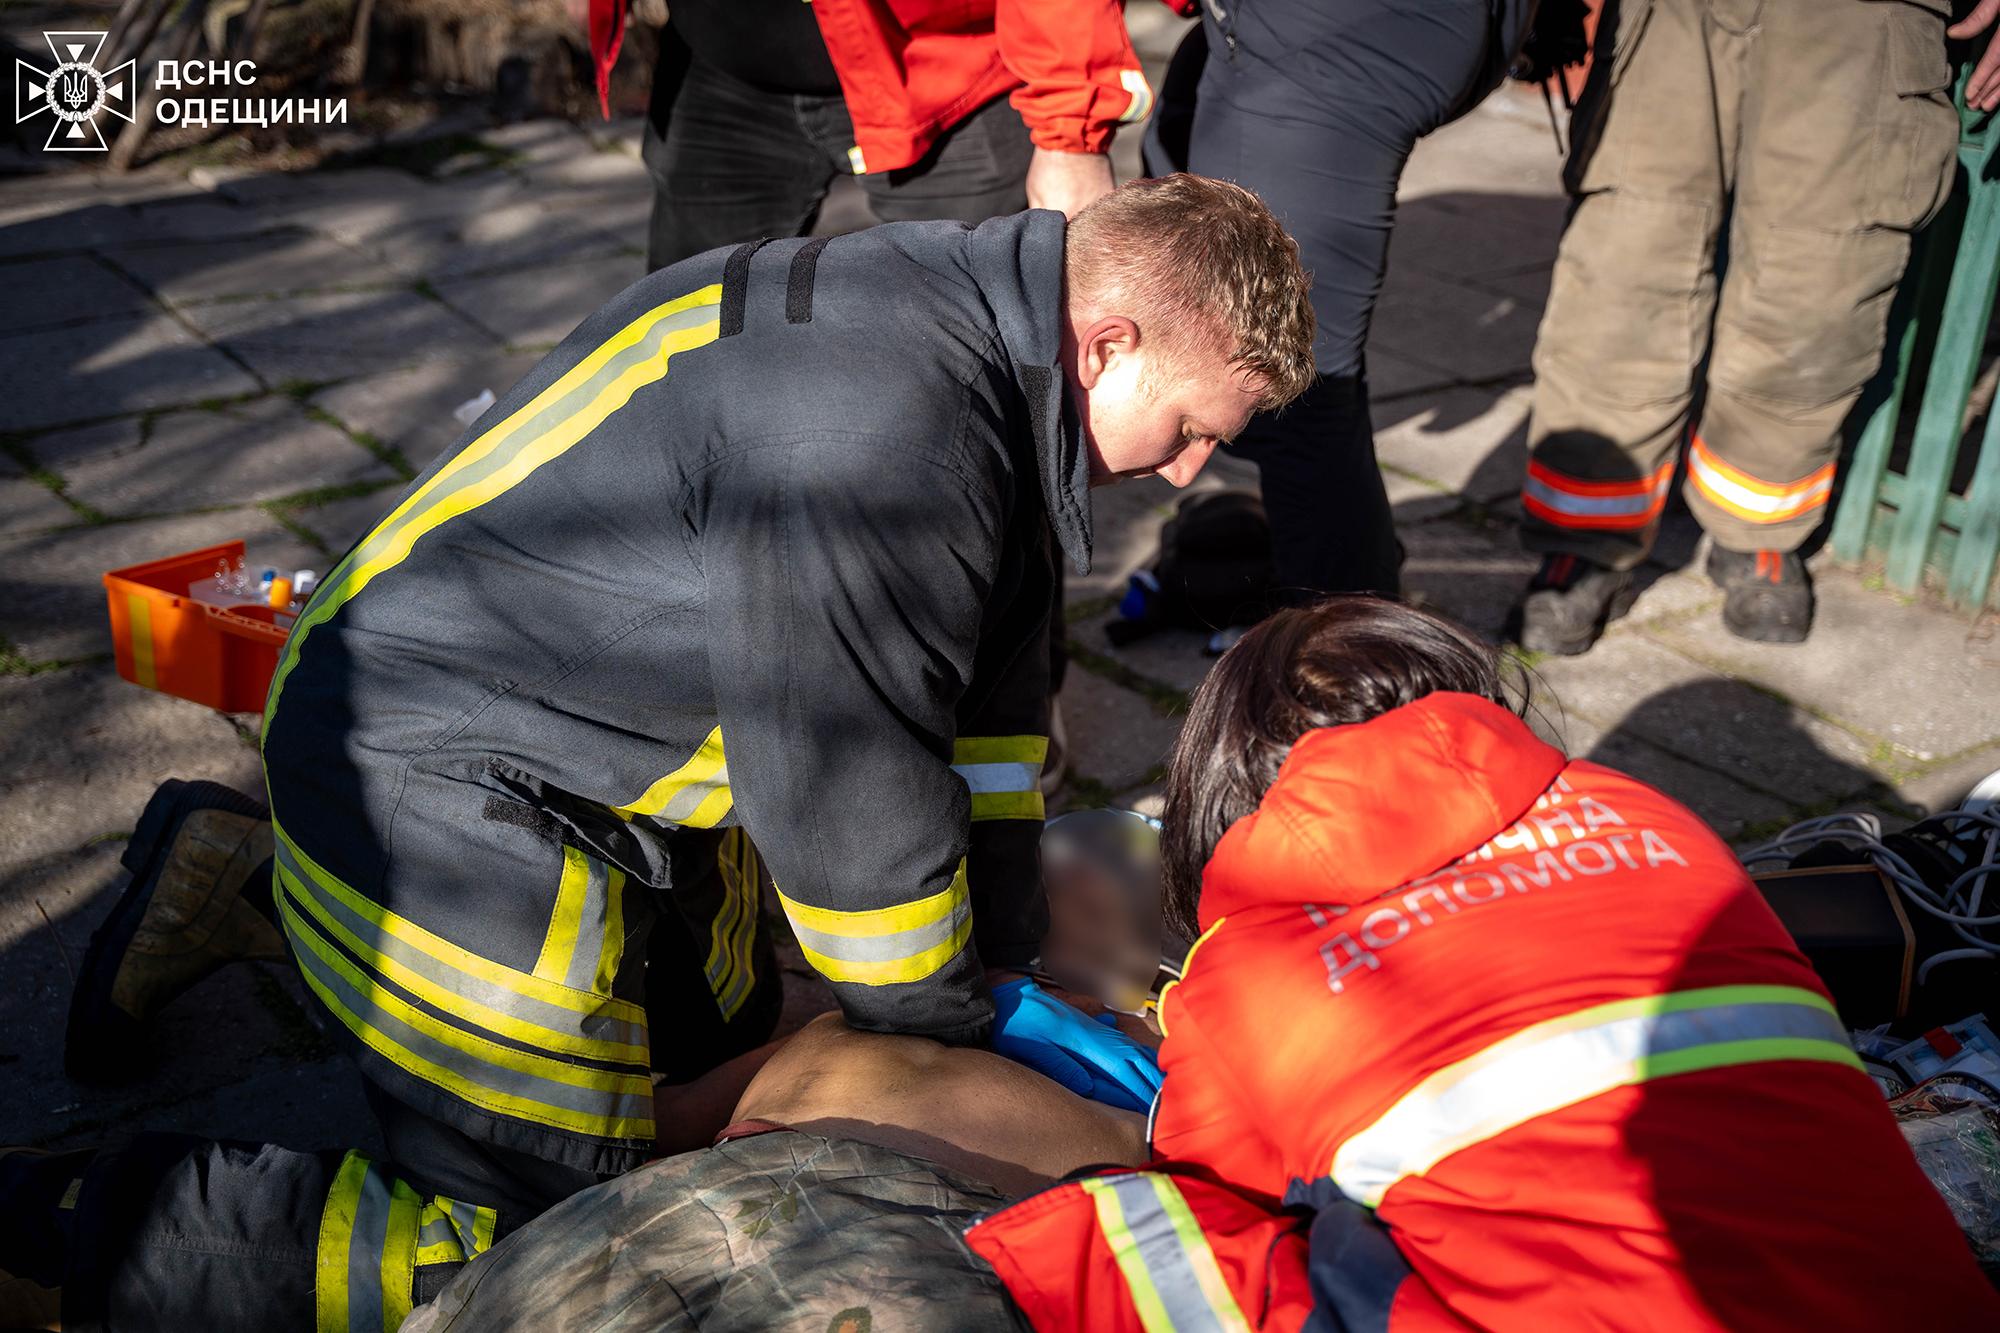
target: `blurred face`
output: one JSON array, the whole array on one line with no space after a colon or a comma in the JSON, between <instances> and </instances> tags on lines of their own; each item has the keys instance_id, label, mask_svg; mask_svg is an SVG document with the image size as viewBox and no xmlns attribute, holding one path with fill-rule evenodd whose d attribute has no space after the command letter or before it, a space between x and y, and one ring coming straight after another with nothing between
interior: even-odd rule
<instances>
[{"instance_id":1,"label":"blurred face","mask_svg":"<svg viewBox=\"0 0 2000 1333\"><path fill-rule=\"evenodd\" d=\"M1169 353L1159 340L1145 341L1135 321L1116 315L1099 317L1085 326L1071 325L1065 347L1067 376L1090 453L1092 485L1157 474L1179 488L1193 481L1218 445L1239 435L1255 410L1262 386L1216 351Z\"/></svg>"}]
</instances>

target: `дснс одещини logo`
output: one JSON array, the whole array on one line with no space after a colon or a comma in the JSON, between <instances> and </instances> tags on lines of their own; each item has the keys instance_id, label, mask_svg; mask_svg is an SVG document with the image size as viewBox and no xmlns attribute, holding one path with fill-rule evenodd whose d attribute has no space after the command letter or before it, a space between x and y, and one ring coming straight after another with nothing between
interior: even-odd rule
<instances>
[{"instance_id":1,"label":"\u0434\u0441\u043d\u0441 \u043e\u0434\u0435\u0449\u0438\u043d\u0438 logo","mask_svg":"<svg viewBox=\"0 0 2000 1333\"><path fill-rule=\"evenodd\" d=\"M135 61L131 60L105 73L94 67L107 35L100 32L45 32L44 36L56 61L53 70L42 70L26 61L17 59L15 75L15 117L18 124L45 113L53 113L54 121L45 149L49 151L106 151L107 145L96 121L100 110L130 122L135 88Z\"/></svg>"}]
</instances>

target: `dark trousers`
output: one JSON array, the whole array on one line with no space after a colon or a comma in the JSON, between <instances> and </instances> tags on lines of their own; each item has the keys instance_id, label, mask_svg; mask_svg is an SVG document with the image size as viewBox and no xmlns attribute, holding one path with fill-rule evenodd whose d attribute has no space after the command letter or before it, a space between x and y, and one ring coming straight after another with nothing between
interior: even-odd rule
<instances>
[{"instance_id":1,"label":"dark trousers","mask_svg":"<svg viewBox=\"0 0 2000 1333\"><path fill-rule=\"evenodd\" d=\"M759 238L804 235L812 229L833 178L852 173L853 127L843 99L769 92L684 55L677 61L671 48L662 57L642 152L656 186L647 261L654 270L717 247ZM1004 95L980 108L945 134L918 163L902 169L859 176L872 211L881 221L956 220L973 223L1026 208L1025 176L1033 149L1024 122Z\"/></svg>"},{"instance_id":2,"label":"dark trousers","mask_svg":"<svg viewBox=\"0 0 2000 1333\"><path fill-rule=\"evenodd\" d=\"M1494 21L1492 0L1240 0L1222 9L1205 7L1203 26L1177 54L1163 93L1158 129L1148 140L1148 171L1158 174L1181 167L1256 190L1299 243L1303 265L1312 273L1317 383L1283 412L1257 417L1236 450L1260 465L1278 584L1294 600L1329 591L1397 591L1402 555L1375 455L1363 352L1386 269L1398 179L1415 142L1459 112L1488 75Z\"/></svg>"}]
</instances>

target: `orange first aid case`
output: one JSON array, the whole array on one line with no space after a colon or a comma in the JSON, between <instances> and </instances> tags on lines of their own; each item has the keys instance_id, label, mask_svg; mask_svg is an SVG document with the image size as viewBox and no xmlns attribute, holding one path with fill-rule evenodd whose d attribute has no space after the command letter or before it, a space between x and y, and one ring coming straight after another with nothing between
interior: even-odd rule
<instances>
[{"instance_id":1,"label":"orange first aid case","mask_svg":"<svg viewBox=\"0 0 2000 1333\"><path fill-rule=\"evenodd\" d=\"M233 541L107 572L104 577L118 673L128 681L228 712L261 712L288 630L275 623L272 609L254 605L225 608L199 602L189 595L190 585L212 574L223 560L232 566L246 554L243 541Z\"/></svg>"}]
</instances>

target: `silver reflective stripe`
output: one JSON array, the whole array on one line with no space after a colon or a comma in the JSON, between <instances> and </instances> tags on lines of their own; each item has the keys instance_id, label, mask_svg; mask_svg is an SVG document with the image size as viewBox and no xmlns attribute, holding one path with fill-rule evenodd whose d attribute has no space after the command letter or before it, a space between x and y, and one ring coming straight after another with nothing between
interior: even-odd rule
<instances>
[{"instance_id":1,"label":"silver reflective stripe","mask_svg":"<svg viewBox=\"0 0 2000 1333\"><path fill-rule=\"evenodd\" d=\"M1788 516L1814 506L1830 492L1833 479L1830 475L1805 488L1779 495L1770 495L1747 488L1720 472L1698 450L1689 452L1689 466L1701 485L1713 490L1740 507L1762 514Z\"/></svg>"},{"instance_id":2,"label":"silver reflective stripe","mask_svg":"<svg viewBox=\"0 0 2000 1333\"><path fill-rule=\"evenodd\" d=\"M583 1037L591 1041L643 1047L649 1038L645 1027L606 1012L584 1013L551 1004L460 970L400 940L354 912L334 896L321 888L292 854L283 839L277 839L276 852L284 886L295 894L308 894L315 905L353 936L363 963L371 971L382 970L372 960L377 957L390 958L442 988L482 1006L551 1032ZM572 973L581 965L594 971L598 953L590 951L587 965L577 961L585 952L580 930L579 946L571 963ZM592 861L593 888L598 886L604 867ZM602 949L601 913L596 947Z\"/></svg>"},{"instance_id":3,"label":"silver reflective stripe","mask_svg":"<svg viewBox=\"0 0 2000 1333\"><path fill-rule=\"evenodd\" d=\"M419 1249L434 1245L447 1243L457 1245L462 1251L463 1243L451 1218L447 1215L435 1217L421 1227L418 1236Z\"/></svg>"},{"instance_id":4,"label":"silver reflective stripe","mask_svg":"<svg viewBox=\"0 0 2000 1333\"><path fill-rule=\"evenodd\" d=\"M375 1162L368 1163L355 1206L354 1221L347 1254L348 1333L383 1333L384 1322L382 1278L382 1263L388 1236L392 1186L387 1173Z\"/></svg>"},{"instance_id":5,"label":"silver reflective stripe","mask_svg":"<svg viewBox=\"0 0 2000 1333\"><path fill-rule=\"evenodd\" d=\"M1179 1193L1170 1178L1148 1172L1097 1179L1091 1184L1115 1197L1123 1235L1114 1234L1102 1209L1099 1220L1131 1288L1135 1306L1149 1333L1242 1333L1246 1324L1220 1274L1214 1255L1183 1201L1180 1227L1161 1200L1160 1187ZM1136 1256L1151 1289L1148 1293L1132 1282L1128 1256Z\"/></svg>"},{"instance_id":6,"label":"silver reflective stripe","mask_svg":"<svg viewBox=\"0 0 2000 1333\"><path fill-rule=\"evenodd\" d=\"M1422 1175L1448 1156L1539 1117L1619 1088L1682 1073L1776 1060L1819 1061L1861 1067L1830 1004L1814 992L1787 986L1746 985L1709 988L1609 1003L1538 1023L1429 1076L1370 1125L1340 1144L1333 1157L1332 1179L1347 1196L1373 1208L1398 1181Z\"/></svg>"},{"instance_id":7,"label":"silver reflective stripe","mask_svg":"<svg viewBox=\"0 0 2000 1333\"><path fill-rule=\"evenodd\" d=\"M826 956L848 962L883 962L911 957L948 942L969 918L971 910L969 900L961 896L942 919L925 925L885 935L853 937L833 935L806 927L793 920L792 925L798 942L805 948Z\"/></svg>"},{"instance_id":8,"label":"silver reflective stripe","mask_svg":"<svg viewBox=\"0 0 2000 1333\"><path fill-rule=\"evenodd\" d=\"M1550 508L1563 513L1579 516L1614 516L1643 514L1655 503L1658 495L1670 482L1670 477L1658 486L1637 494L1616 496L1581 496L1557 489L1531 474L1524 482L1524 493Z\"/></svg>"},{"instance_id":9,"label":"silver reflective stripe","mask_svg":"<svg viewBox=\"0 0 2000 1333\"><path fill-rule=\"evenodd\" d=\"M1003 762L953 764L953 770L964 780L971 794L1033 791L1039 788L1040 765L1032 763Z\"/></svg>"},{"instance_id":10,"label":"silver reflective stripe","mask_svg":"<svg viewBox=\"0 0 2000 1333\"><path fill-rule=\"evenodd\" d=\"M587 875L575 942L563 981L573 990L594 991L597 967L603 952L611 905L608 889L610 873L609 866L593 857L586 857Z\"/></svg>"},{"instance_id":11,"label":"silver reflective stripe","mask_svg":"<svg viewBox=\"0 0 2000 1333\"><path fill-rule=\"evenodd\" d=\"M670 822L679 823L692 816L698 807L717 791L727 792L730 786L726 762L709 777L689 784L677 791L658 813L657 817Z\"/></svg>"},{"instance_id":12,"label":"silver reflective stripe","mask_svg":"<svg viewBox=\"0 0 2000 1333\"><path fill-rule=\"evenodd\" d=\"M448 1201L448 1215L452 1226L456 1232L462 1248L468 1257L474 1257L483 1251L485 1246L478 1234L478 1209L471 1204L454 1200Z\"/></svg>"},{"instance_id":13,"label":"silver reflective stripe","mask_svg":"<svg viewBox=\"0 0 2000 1333\"><path fill-rule=\"evenodd\" d=\"M472 1084L519 1099L594 1117L650 1122L654 1110L651 1096L583 1086L507 1068L445 1043L416 1028L364 995L300 938L300 931L310 929L288 904L280 914L293 943L293 956L314 986L336 1009L336 1016L381 1035L424 1062L454 1074ZM485 1040L467 1033L468 1043ZM552 1056L539 1059L558 1064Z\"/></svg>"}]
</instances>

